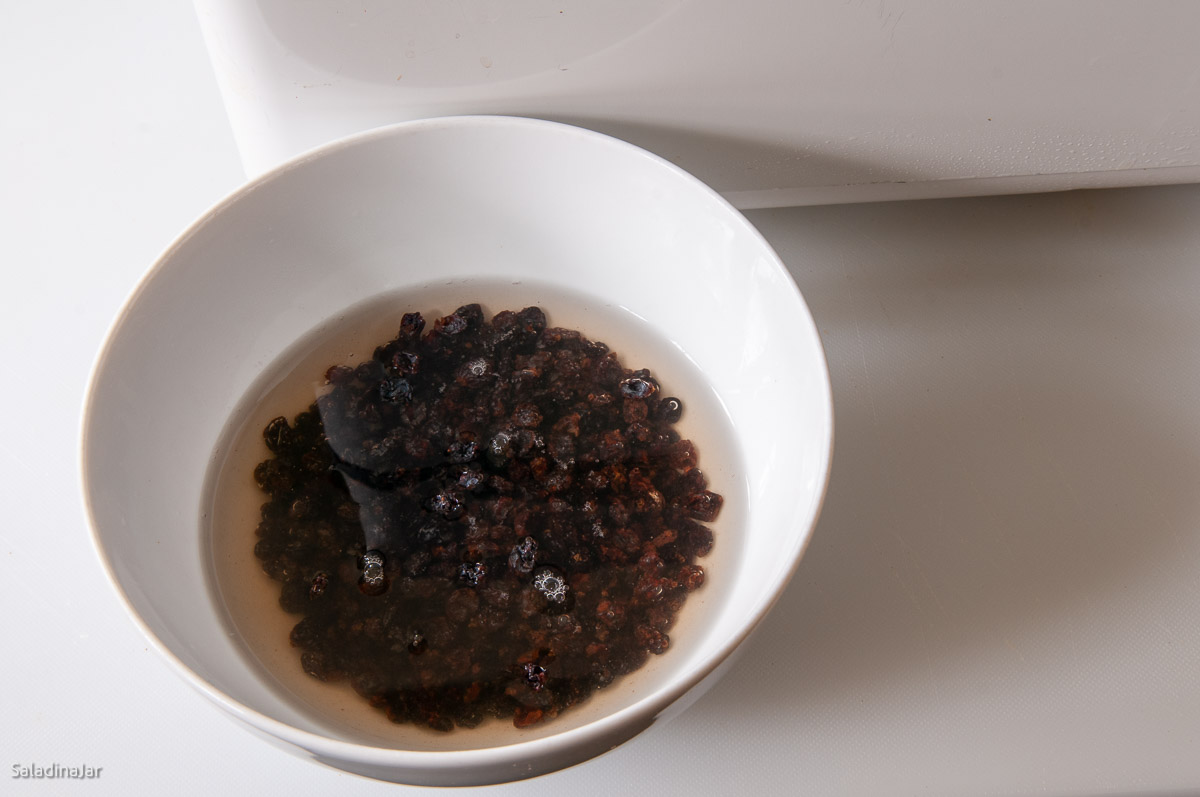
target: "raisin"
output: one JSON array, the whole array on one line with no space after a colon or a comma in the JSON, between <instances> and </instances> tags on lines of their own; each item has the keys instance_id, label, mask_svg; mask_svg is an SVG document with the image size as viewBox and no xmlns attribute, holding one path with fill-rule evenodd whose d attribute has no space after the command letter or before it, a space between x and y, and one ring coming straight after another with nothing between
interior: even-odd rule
<instances>
[{"instance_id":1,"label":"raisin","mask_svg":"<svg viewBox=\"0 0 1200 797\"><path fill-rule=\"evenodd\" d=\"M656 382L650 378L648 372L643 369L632 376L625 378L619 384L619 392L627 398L640 400L649 398L657 392L658 386Z\"/></svg>"},{"instance_id":2,"label":"raisin","mask_svg":"<svg viewBox=\"0 0 1200 797\"><path fill-rule=\"evenodd\" d=\"M379 394L382 399L387 402L394 403L411 400L412 396L412 388L408 380L400 377L384 380L380 385L379 390Z\"/></svg>"},{"instance_id":3,"label":"raisin","mask_svg":"<svg viewBox=\"0 0 1200 797\"><path fill-rule=\"evenodd\" d=\"M534 691L540 691L546 686L546 668L532 662L528 662L523 665L523 675L526 685Z\"/></svg>"},{"instance_id":4,"label":"raisin","mask_svg":"<svg viewBox=\"0 0 1200 797\"><path fill-rule=\"evenodd\" d=\"M683 405L680 399L673 397L666 397L661 400L657 406L655 412L656 419L664 423L673 424L681 419L683 411Z\"/></svg>"},{"instance_id":5,"label":"raisin","mask_svg":"<svg viewBox=\"0 0 1200 797\"><path fill-rule=\"evenodd\" d=\"M446 492L440 492L431 498L428 503L429 510L438 514L450 520L458 519L466 512L462 502L456 495Z\"/></svg>"},{"instance_id":6,"label":"raisin","mask_svg":"<svg viewBox=\"0 0 1200 797\"><path fill-rule=\"evenodd\" d=\"M487 573L487 568L485 564L480 562L462 564L459 570L459 580L471 587L477 587L483 580Z\"/></svg>"},{"instance_id":7,"label":"raisin","mask_svg":"<svg viewBox=\"0 0 1200 797\"><path fill-rule=\"evenodd\" d=\"M536 306L484 318L481 307L469 303L427 326L421 313L406 313L396 336L358 366L332 365L324 373L329 389L292 421L276 417L262 431L272 457L257 465L253 477L266 496L253 550L268 575L280 583L280 606L303 617L289 636L308 675L323 680L348 678L355 691L394 722L412 722L440 731L477 726L489 718L510 717L518 728L550 720L670 647L668 632L690 593L702 587L706 573L695 561L712 549L712 530L701 524L717 517L723 502L699 469L696 448L671 428L682 416L682 401L662 393L650 370L627 370L613 351L573 330L550 326Z\"/></svg>"},{"instance_id":8,"label":"raisin","mask_svg":"<svg viewBox=\"0 0 1200 797\"><path fill-rule=\"evenodd\" d=\"M479 324L482 319L482 310L478 304L462 306L451 314L436 320L434 326L434 332L443 336L457 336L468 332Z\"/></svg>"},{"instance_id":9,"label":"raisin","mask_svg":"<svg viewBox=\"0 0 1200 797\"><path fill-rule=\"evenodd\" d=\"M315 678L322 681L332 681L338 679L338 674L329 667L325 656L315 651L310 650L304 652L301 656L301 665L305 672Z\"/></svg>"},{"instance_id":10,"label":"raisin","mask_svg":"<svg viewBox=\"0 0 1200 797\"><path fill-rule=\"evenodd\" d=\"M292 429L285 417L277 417L269 422L262 433L268 449L277 454L287 449L292 440Z\"/></svg>"},{"instance_id":11,"label":"raisin","mask_svg":"<svg viewBox=\"0 0 1200 797\"><path fill-rule=\"evenodd\" d=\"M723 496L708 490L694 495L686 501L686 510L691 517L704 522L711 522L717 517L723 505Z\"/></svg>"},{"instance_id":12,"label":"raisin","mask_svg":"<svg viewBox=\"0 0 1200 797\"><path fill-rule=\"evenodd\" d=\"M278 495L286 492L292 488L292 483L286 470L275 460L267 460L257 465L252 476L260 488L269 495Z\"/></svg>"},{"instance_id":13,"label":"raisin","mask_svg":"<svg viewBox=\"0 0 1200 797\"><path fill-rule=\"evenodd\" d=\"M333 385L342 385L347 383L353 379L355 373L353 369L343 365L333 365L328 368L325 373L326 382Z\"/></svg>"},{"instance_id":14,"label":"raisin","mask_svg":"<svg viewBox=\"0 0 1200 797\"><path fill-rule=\"evenodd\" d=\"M413 340L419 337L425 326L425 322L421 313L407 313L402 316L400 330L398 335L398 339Z\"/></svg>"},{"instance_id":15,"label":"raisin","mask_svg":"<svg viewBox=\"0 0 1200 797\"><path fill-rule=\"evenodd\" d=\"M531 306L524 309L518 313L518 319L526 332L533 336L539 335L546 329L546 319L544 313L540 308Z\"/></svg>"},{"instance_id":16,"label":"raisin","mask_svg":"<svg viewBox=\"0 0 1200 797\"><path fill-rule=\"evenodd\" d=\"M478 448L477 444L472 440L468 441L460 441L453 443L447 447L446 452L447 459L453 463L463 464L472 461L476 456Z\"/></svg>"},{"instance_id":17,"label":"raisin","mask_svg":"<svg viewBox=\"0 0 1200 797\"><path fill-rule=\"evenodd\" d=\"M625 608L621 603L607 599L603 599L597 606L596 611L597 619L606 626L615 629L621 628L624 623L625 615Z\"/></svg>"},{"instance_id":18,"label":"raisin","mask_svg":"<svg viewBox=\"0 0 1200 797\"><path fill-rule=\"evenodd\" d=\"M526 402L518 405L514 410L512 416L513 423L518 427L527 428L537 428L542 422L543 417L538 407L534 404Z\"/></svg>"},{"instance_id":19,"label":"raisin","mask_svg":"<svg viewBox=\"0 0 1200 797\"><path fill-rule=\"evenodd\" d=\"M518 574L525 575L532 573L536 565L537 543L532 537L526 536L521 542L512 549L509 558L509 568Z\"/></svg>"},{"instance_id":20,"label":"raisin","mask_svg":"<svg viewBox=\"0 0 1200 797\"><path fill-rule=\"evenodd\" d=\"M467 490L472 491L482 487L484 483L484 479L483 475L480 471L467 468L461 471L457 480L457 484ZM472 452L472 459L475 453Z\"/></svg>"},{"instance_id":21,"label":"raisin","mask_svg":"<svg viewBox=\"0 0 1200 797\"><path fill-rule=\"evenodd\" d=\"M514 726L518 728L525 728L537 723L543 718L544 712L538 708L521 706L516 711L514 715L513 722Z\"/></svg>"},{"instance_id":22,"label":"raisin","mask_svg":"<svg viewBox=\"0 0 1200 797\"><path fill-rule=\"evenodd\" d=\"M648 409L645 402L630 398L626 398L623 404L622 411L622 416L625 423L630 424L639 423L648 417Z\"/></svg>"},{"instance_id":23,"label":"raisin","mask_svg":"<svg viewBox=\"0 0 1200 797\"><path fill-rule=\"evenodd\" d=\"M500 468L507 464L508 460L512 453L513 443L513 438L511 434L505 431L498 431L488 443L486 453L489 462L495 467Z\"/></svg>"},{"instance_id":24,"label":"raisin","mask_svg":"<svg viewBox=\"0 0 1200 797\"><path fill-rule=\"evenodd\" d=\"M679 581L689 592L699 588L703 584L705 575L703 568L693 565L685 565L680 570L679 577Z\"/></svg>"},{"instance_id":25,"label":"raisin","mask_svg":"<svg viewBox=\"0 0 1200 797\"><path fill-rule=\"evenodd\" d=\"M697 456L694 445L689 440L680 440L670 446L667 453L669 462L672 467L682 470L689 470L697 466Z\"/></svg>"},{"instance_id":26,"label":"raisin","mask_svg":"<svg viewBox=\"0 0 1200 797\"><path fill-rule=\"evenodd\" d=\"M399 375L412 375L418 372L420 365L420 358L417 354L407 351L397 351L391 355L390 364L392 371Z\"/></svg>"},{"instance_id":27,"label":"raisin","mask_svg":"<svg viewBox=\"0 0 1200 797\"><path fill-rule=\"evenodd\" d=\"M667 634L650 626L643 625L636 628L635 637L639 646L649 652L658 655L665 653L669 646L670 642Z\"/></svg>"}]
</instances>

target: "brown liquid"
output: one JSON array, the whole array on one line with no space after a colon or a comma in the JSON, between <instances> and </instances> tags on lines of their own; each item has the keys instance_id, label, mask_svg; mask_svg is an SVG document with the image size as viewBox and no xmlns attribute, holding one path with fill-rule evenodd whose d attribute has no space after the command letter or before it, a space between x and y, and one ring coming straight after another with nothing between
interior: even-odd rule
<instances>
[{"instance_id":1,"label":"brown liquid","mask_svg":"<svg viewBox=\"0 0 1200 797\"><path fill-rule=\"evenodd\" d=\"M377 745L437 749L505 743L588 721L614 701L629 702L663 681L675 667L684 667L705 636L704 615L718 608L737 561L738 539L745 508L745 490L739 479L735 451L721 407L701 377L679 352L648 330L642 321L620 310L593 306L578 297L529 285L467 284L434 287L376 300L325 325L287 352L250 394L223 439L213 482L212 543L214 581L234 628L267 682L338 734ZM681 435L695 441L711 489L726 496L726 507L713 525L717 540L714 553L701 562L708 573L707 583L690 597L670 631L671 649L548 725L519 731L506 723L488 722L467 734L473 741L453 740L417 727L393 724L343 683L321 683L303 672L298 650L287 641L298 617L279 608L279 584L268 577L252 552L263 494L255 487L251 473L256 465L270 456L260 430L276 415L295 416L325 390L323 373L333 362L352 366L369 358L376 345L392 338L404 312L423 311L429 319L471 300L484 300L486 309L516 308L535 303L546 309L550 324L578 329L590 338L607 342L628 368L651 367L666 393L682 397L687 411L678 426Z\"/></svg>"}]
</instances>

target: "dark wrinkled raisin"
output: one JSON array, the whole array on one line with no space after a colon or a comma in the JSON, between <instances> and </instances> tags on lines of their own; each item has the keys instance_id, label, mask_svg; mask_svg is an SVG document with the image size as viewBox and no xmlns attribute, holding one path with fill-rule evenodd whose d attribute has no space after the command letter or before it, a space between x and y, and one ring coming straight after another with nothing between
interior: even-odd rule
<instances>
[{"instance_id":1,"label":"dark wrinkled raisin","mask_svg":"<svg viewBox=\"0 0 1200 797\"><path fill-rule=\"evenodd\" d=\"M655 412L657 419L665 423L675 424L682 416L683 405L679 398L671 397L666 397L659 402Z\"/></svg>"},{"instance_id":2,"label":"dark wrinkled raisin","mask_svg":"<svg viewBox=\"0 0 1200 797\"><path fill-rule=\"evenodd\" d=\"M380 397L385 401L393 403L410 400L412 397L412 387L408 380L400 377L385 380L380 384L379 391Z\"/></svg>"},{"instance_id":3,"label":"dark wrinkled raisin","mask_svg":"<svg viewBox=\"0 0 1200 797\"><path fill-rule=\"evenodd\" d=\"M599 602L596 609L596 614L599 621L606 626L615 629L621 628L624 623L625 615L625 608L623 603L609 599L604 599Z\"/></svg>"},{"instance_id":4,"label":"dark wrinkled raisin","mask_svg":"<svg viewBox=\"0 0 1200 797\"><path fill-rule=\"evenodd\" d=\"M681 470L689 470L697 466L697 457L694 445L688 440L680 440L670 446L667 453L669 461L672 466Z\"/></svg>"},{"instance_id":5,"label":"dark wrinkled raisin","mask_svg":"<svg viewBox=\"0 0 1200 797\"><path fill-rule=\"evenodd\" d=\"M482 473L476 470L468 469L464 469L459 476L457 482L460 486L467 490L475 490L484 485L484 478Z\"/></svg>"},{"instance_id":6,"label":"dark wrinkled raisin","mask_svg":"<svg viewBox=\"0 0 1200 797\"><path fill-rule=\"evenodd\" d=\"M523 673L526 684L534 691L540 691L546 686L546 668L531 662L523 664Z\"/></svg>"},{"instance_id":7,"label":"dark wrinkled raisin","mask_svg":"<svg viewBox=\"0 0 1200 797\"><path fill-rule=\"evenodd\" d=\"M532 537L526 536L518 545L514 546L509 557L509 568L518 574L525 575L531 574L536 565L537 543Z\"/></svg>"},{"instance_id":8,"label":"dark wrinkled raisin","mask_svg":"<svg viewBox=\"0 0 1200 797\"><path fill-rule=\"evenodd\" d=\"M310 650L304 652L301 656L301 664L305 672L315 678L322 681L328 681L337 680L339 674L329 668L328 664L325 657L319 653Z\"/></svg>"},{"instance_id":9,"label":"dark wrinkled raisin","mask_svg":"<svg viewBox=\"0 0 1200 797\"><path fill-rule=\"evenodd\" d=\"M717 517L723 505L723 496L706 490L689 498L686 504L687 511L693 518L705 522L711 522Z\"/></svg>"},{"instance_id":10,"label":"dark wrinkled raisin","mask_svg":"<svg viewBox=\"0 0 1200 797\"><path fill-rule=\"evenodd\" d=\"M659 630L649 626L638 626L635 632L635 637L639 645L645 650L654 654L662 654L669 648L669 638L667 634Z\"/></svg>"},{"instance_id":11,"label":"dark wrinkled raisin","mask_svg":"<svg viewBox=\"0 0 1200 797\"><path fill-rule=\"evenodd\" d=\"M648 410L645 402L634 399L626 399L623 404L622 411L622 417L625 423L629 424L640 423L648 418Z\"/></svg>"},{"instance_id":12,"label":"dark wrinkled raisin","mask_svg":"<svg viewBox=\"0 0 1200 797\"><path fill-rule=\"evenodd\" d=\"M456 310L456 314L465 319L471 328L478 328L482 323L484 319L484 315L481 305L477 303L472 303L461 307Z\"/></svg>"},{"instance_id":13,"label":"dark wrinkled raisin","mask_svg":"<svg viewBox=\"0 0 1200 797\"><path fill-rule=\"evenodd\" d=\"M626 369L615 352L574 330L551 326L536 306L485 318L479 305L467 304L427 326L421 314L405 314L398 333L357 366L333 365L324 371L326 386L314 403L291 422L277 417L262 432L272 457L257 466L253 478L266 494L253 548L265 572L280 583L280 607L303 617L289 635L307 674L322 680L348 679L356 692L396 722L414 722L442 732L502 716L521 728L551 719L670 648L668 633L690 592L703 587L705 572L695 561L713 547L712 530L701 524L718 516L723 498L710 490L693 445L674 430L683 402L662 392L651 371Z\"/></svg>"},{"instance_id":14,"label":"dark wrinkled raisin","mask_svg":"<svg viewBox=\"0 0 1200 797\"><path fill-rule=\"evenodd\" d=\"M425 322L421 313L405 313L402 318L398 339L412 340L418 338L425 326Z\"/></svg>"},{"instance_id":15,"label":"dark wrinkled raisin","mask_svg":"<svg viewBox=\"0 0 1200 797\"><path fill-rule=\"evenodd\" d=\"M429 510L451 520L457 519L463 515L465 511L462 501L456 496L450 493L438 493L430 499L428 506Z\"/></svg>"},{"instance_id":16,"label":"dark wrinkled raisin","mask_svg":"<svg viewBox=\"0 0 1200 797\"><path fill-rule=\"evenodd\" d=\"M325 378L328 383L334 385L342 385L354 378L354 369L340 365L329 366L325 373Z\"/></svg>"},{"instance_id":17,"label":"dark wrinkled raisin","mask_svg":"<svg viewBox=\"0 0 1200 797\"><path fill-rule=\"evenodd\" d=\"M399 351L392 354L390 361L390 365L393 371L400 375L412 375L418 372L420 364L420 358L417 354L407 351Z\"/></svg>"},{"instance_id":18,"label":"dark wrinkled raisin","mask_svg":"<svg viewBox=\"0 0 1200 797\"><path fill-rule=\"evenodd\" d=\"M543 717L544 713L542 709L524 706L520 706L515 710L513 723L515 727L520 728L528 727L540 721Z\"/></svg>"},{"instance_id":19,"label":"dark wrinkled raisin","mask_svg":"<svg viewBox=\"0 0 1200 797\"><path fill-rule=\"evenodd\" d=\"M635 399L646 399L652 396L658 389L657 383L649 376L647 370L637 371L634 375L621 380L619 384L619 391L624 397Z\"/></svg>"},{"instance_id":20,"label":"dark wrinkled raisin","mask_svg":"<svg viewBox=\"0 0 1200 797\"><path fill-rule=\"evenodd\" d=\"M435 331L447 335L458 335L467 331L482 318L482 311L478 304L461 307L453 313L437 320L435 324Z\"/></svg>"},{"instance_id":21,"label":"dark wrinkled raisin","mask_svg":"<svg viewBox=\"0 0 1200 797\"><path fill-rule=\"evenodd\" d=\"M490 463L496 467L502 467L506 465L512 452L513 440L512 435L504 431L500 431L495 434L488 443L486 455Z\"/></svg>"},{"instance_id":22,"label":"dark wrinkled raisin","mask_svg":"<svg viewBox=\"0 0 1200 797\"><path fill-rule=\"evenodd\" d=\"M692 591L698 588L703 584L705 575L703 568L693 565L686 565L680 569L679 581L687 590Z\"/></svg>"},{"instance_id":23,"label":"dark wrinkled raisin","mask_svg":"<svg viewBox=\"0 0 1200 797\"><path fill-rule=\"evenodd\" d=\"M711 551L714 541L713 534L711 530L704 526L695 523L691 523L687 527L687 538L689 545L695 556L700 557L706 556Z\"/></svg>"},{"instance_id":24,"label":"dark wrinkled raisin","mask_svg":"<svg viewBox=\"0 0 1200 797\"><path fill-rule=\"evenodd\" d=\"M543 416L537 406L531 403L522 403L515 408L513 412L512 419L514 424L519 427L530 428L535 428L541 424Z\"/></svg>"},{"instance_id":25,"label":"dark wrinkled raisin","mask_svg":"<svg viewBox=\"0 0 1200 797\"><path fill-rule=\"evenodd\" d=\"M546 319L542 309L535 307L527 307L518 313L518 318L525 330L531 334L538 335L546 328Z\"/></svg>"},{"instance_id":26,"label":"dark wrinkled raisin","mask_svg":"<svg viewBox=\"0 0 1200 797\"><path fill-rule=\"evenodd\" d=\"M290 445L292 438L292 430L286 418L278 417L269 422L262 433L268 449L277 454L283 451Z\"/></svg>"},{"instance_id":27,"label":"dark wrinkled raisin","mask_svg":"<svg viewBox=\"0 0 1200 797\"><path fill-rule=\"evenodd\" d=\"M445 541L444 537L443 530L438 524L430 522L423 525L416 531L416 537L419 543L431 546L435 544L439 544Z\"/></svg>"},{"instance_id":28,"label":"dark wrinkled raisin","mask_svg":"<svg viewBox=\"0 0 1200 797\"><path fill-rule=\"evenodd\" d=\"M289 474L280 464L278 460L267 460L256 466L253 474L255 481L262 490L272 496L281 495L291 489L293 484Z\"/></svg>"},{"instance_id":29,"label":"dark wrinkled raisin","mask_svg":"<svg viewBox=\"0 0 1200 797\"><path fill-rule=\"evenodd\" d=\"M447 457L450 462L463 464L469 462L475 458L478 447L474 441L458 441L450 445L446 451Z\"/></svg>"},{"instance_id":30,"label":"dark wrinkled raisin","mask_svg":"<svg viewBox=\"0 0 1200 797\"><path fill-rule=\"evenodd\" d=\"M472 587L477 587L487 574L487 569L485 564L481 562L462 564L459 570L459 580Z\"/></svg>"}]
</instances>

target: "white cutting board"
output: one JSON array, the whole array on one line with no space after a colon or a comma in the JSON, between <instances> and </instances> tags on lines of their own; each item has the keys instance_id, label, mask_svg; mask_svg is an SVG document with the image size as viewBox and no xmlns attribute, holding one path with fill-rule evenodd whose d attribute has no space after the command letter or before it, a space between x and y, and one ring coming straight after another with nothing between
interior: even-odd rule
<instances>
[{"instance_id":1,"label":"white cutting board","mask_svg":"<svg viewBox=\"0 0 1200 797\"><path fill-rule=\"evenodd\" d=\"M576 123L616 135L665 156L708 182L742 208L1200 181L1200 2L946 2L935 0L605 0L194 0L247 172L254 175L307 148L358 130L411 118L469 113L526 115Z\"/></svg>"}]
</instances>

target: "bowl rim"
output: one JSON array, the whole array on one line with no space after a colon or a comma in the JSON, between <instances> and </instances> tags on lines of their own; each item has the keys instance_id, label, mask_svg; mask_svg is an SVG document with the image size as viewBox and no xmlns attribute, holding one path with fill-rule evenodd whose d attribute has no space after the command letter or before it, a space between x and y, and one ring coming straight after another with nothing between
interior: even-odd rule
<instances>
[{"instance_id":1,"label":"bowl rim","mask_svg":"<svg viewBox=\"0 0 1200 797\"><path fill-rule=\"evenodd\" d=\"M92 545L109 582L127 614L155 650L184 681L234 717L289 744L324 757L398 769L442 771L516 765L541 755L583 747L624 727L638 728L623 741L652 724L665 709L710 676L745 640L778 601L796 571L811 540L827 494L832 463L834 430L832 390L826 356L810 309L779 255L748 219L710 186L666 159L620 138L571 124L528 117L501 115L456 115L404 121L355 133L310 149L245 182L215 202L183 230L163 250L135 284L106 331L88 377L81 411L77 454L83 503ZM409 750L352 742L305 730L268 716L232 698L189 667L159 638L135 607L119 580L102 541L92 497L95 488L88 470L93 404L99 381L126 321L146 290L190 238L249 195L310 162L381 139L463 127L522 127L557 130L561 134L578 136L646 158L707 196L760 245L772 268L781 271L800 312L796 320L806 326L817 344L818 383L816 389L822 424L829 433L818 454L819 485L812 513L787 568L779 572L763 600L753 607L739 631L670 682L625 707L583 725L542 737L487 747L458 750Z\"/></svg>"}]
</instances>

